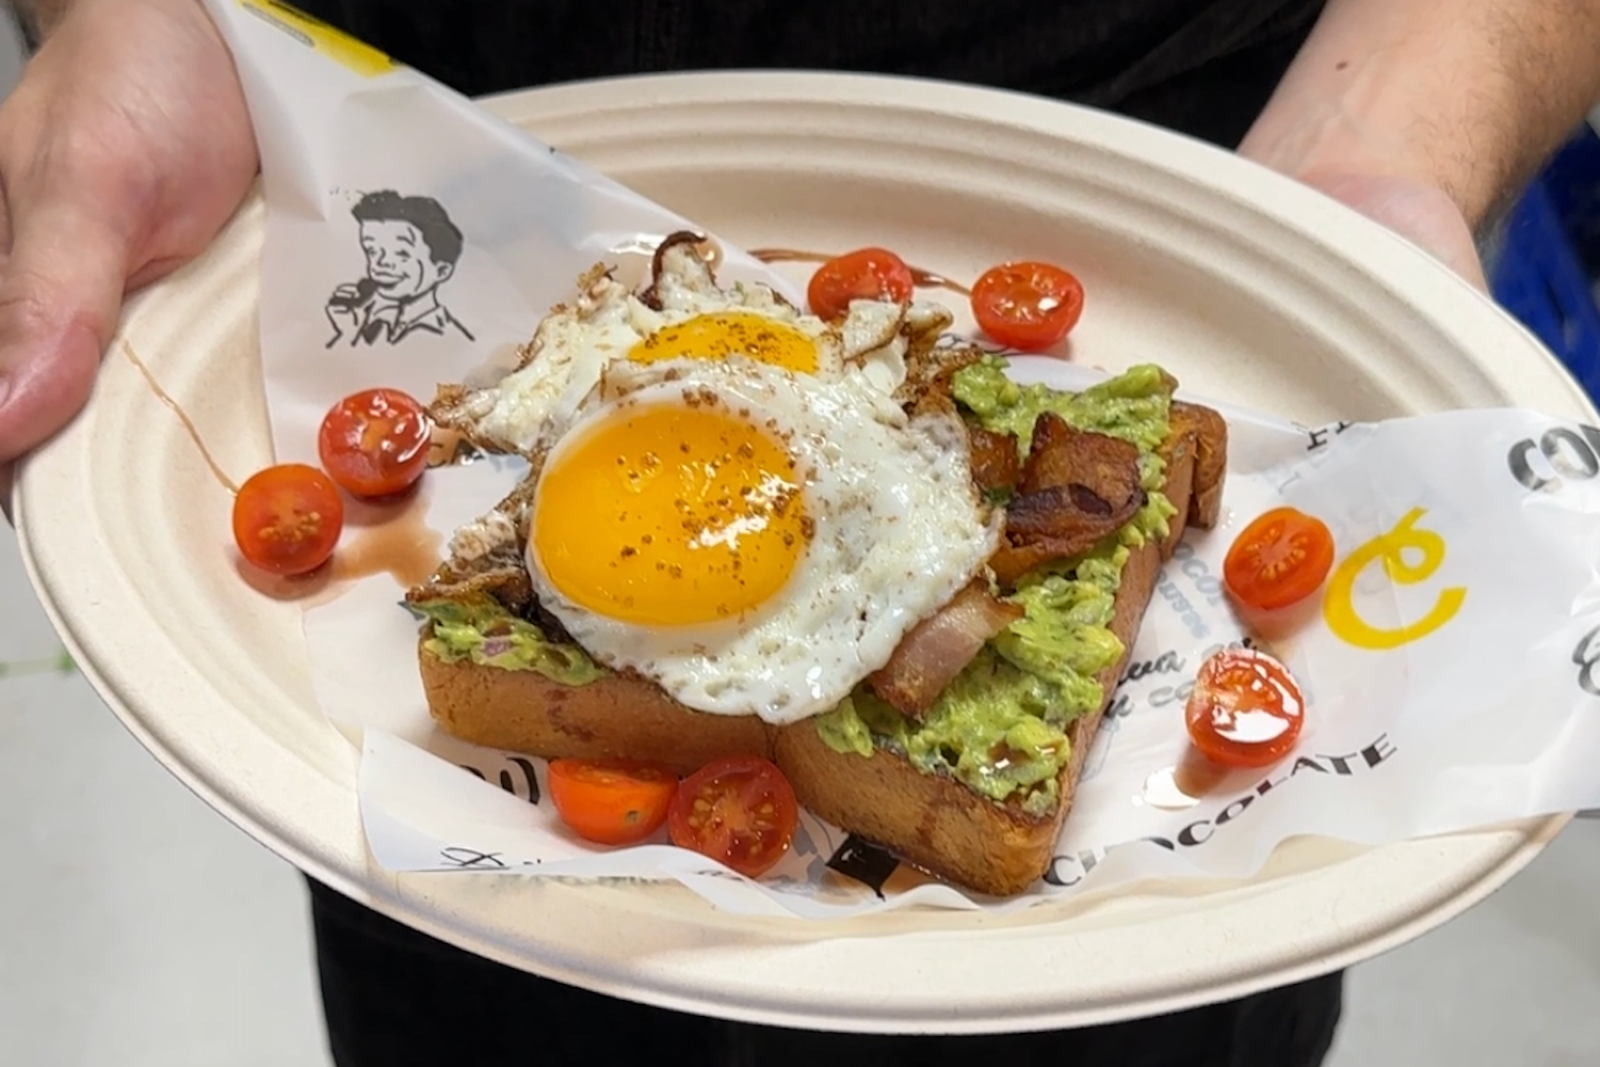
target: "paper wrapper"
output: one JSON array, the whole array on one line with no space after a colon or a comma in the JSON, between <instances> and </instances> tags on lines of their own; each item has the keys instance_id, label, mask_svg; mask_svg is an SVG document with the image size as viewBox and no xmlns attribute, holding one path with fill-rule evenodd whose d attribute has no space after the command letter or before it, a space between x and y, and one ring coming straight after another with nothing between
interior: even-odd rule
<instances>
[{"instance_id":1,"label":"paper wrapper","mask_svg":"<svg viewBox=\"0 0 1600 1067\"><path fill-rule=\"evenodd\" d=\"M1301 429L1225 409L1232 433L1223 525L1187 538L1163 575L1098 739L1048 877L1015 900L988 901L917 876L878 850L806 815L783 862L756 883L664 842L618 851L587 846L560 828L545 794L541 761L462 745L432 727L415 666L416 621L397 605L402 587L393 576L340 577L308 602L305 627L323 711L362 740L359 800L373 856L384 868L679 881L730 911L828 917L913 904L1007 909L1139 879L1248 877L1285 837L1313 834L1373 845L1600 804L1600 553L1600 432L1520 410L1472 411L1362 425ZM261 143L267 214L260 338L277 457L316 463L315 434L324 412L345 393L382 384L430 397L437 382L461 381L525 341L547 308L572 296L575 277L599 260L637 264L650 239L691 225L490 116L461 97L274 2L210 0L240 67ZM1341 549L1322 612L1273 645L1304 686L1310 709L1298 748L1274 768L1193 779L1181 710L1196 668L1210 652L1245 638L1219 583L1223 553L1244 521L1281 502L1322 517ZM518 462L494 460L431 472L414 507L425 518L413 535L435 541L497 502L521 474ZM379 513L356 508L339 553L355 559L388 534ZM1018 358L1016 376L1074 388L1095 376L1053 360ZM385 190L406 198L412 222L362 226L357 205ZM721 277L785 283L731 249ZM376 296L372 277L414 297L398 312Z\"/></svg>"}]
</instances>

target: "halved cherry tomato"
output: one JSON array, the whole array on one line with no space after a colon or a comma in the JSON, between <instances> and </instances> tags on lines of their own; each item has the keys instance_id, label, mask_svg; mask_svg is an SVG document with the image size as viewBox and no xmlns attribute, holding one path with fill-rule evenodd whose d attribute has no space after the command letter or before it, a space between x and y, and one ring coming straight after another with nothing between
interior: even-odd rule
<instances>
[{"instance_id":1,"label":"halved cherry tomato","mask_svg":"<svg viewBox=\"0 0 1600 1067\"><path fill-rule=\"evenodd\" d=\"M971 305L977 324L989 337L1003 345L1023 351L1043 350L1061 341L1079 320L1084 304L1084 289L1076 277L1062 268L1043 262L1025 261L1003 264L992 268L979 277L972 290Z\"/></svg>"},{"instance_id":2,"label":"halved cherry tomato","mask_svg":"<svg viewBox=\"0 0 1600 1067\"><path fill-rule=\"evenodd\" d=\"M776 765L759 756L735 756L712 761L681 782L669 810L668 827L672 843L717 860L747 877L756 878L777 863L787 851L798 822L798 804L790 783Z\"/></svg>"},{"instance_id":3,"label":"halved cherry tomato","mask_svg":"<svg viewBox=\"0 0 1600 1067\"><path fill-rule=\"evenodd\" d=\"M812 313L824 319L831 320L844 313L852 300L886 300L900 302L909 301L914 289L914 279L911 270L898 255L882 248L868 247L839 256L823 264L812 277L808 287L807 297Z\"/></svg>"},{"instance_id":4,"label":"halved cherry tomato","mask_svg":"<svg viewBox=\"0 0 1600 1067\"><path fill-rule=\"evenodd\" d=\"M1261 767L1275 762L1294 747L1304 723L1304 699L1288 669L1274 657L1255 649L1226 649L1209 657L1201 666L1186 706L1186 724L1193 745L1212 762L1232 767Z\"/></svg>"},{"instance_id":5,"label":"halved cherry tomato","mask_svg":"<svg viewBox=\"0 0 1600 1067\"><path fill-rule=\"evenodd\" d=\"M1234 541L1224 560L1224 580L1230 593L1244 605L1263 611L1279 610L1307 598L1321 586L1332 566L1335 554L1332 534L1323 522L1292 507L1282 506L1267 511L1250 523Z\"/></svg>"},{"instance_id":6,"label":"halved cherry tomato","mask_svg":"<svg viewBox=\"0 0 1600 1067\"><path fill-rule=\"evenodd\" d=\"M422 474L428 462L432 425L424 407L409 395L395 389L379 388L361 391L343 399L329 411L322 422L318 440L319 455L326 470L343 489L358 497L382 497L405 491Z\"/></svg>"},{"instance_id":7,"label":"halved cherry tomato","mask_svg":"<svg viewBox=\"0 0 1600 1067\"><path fill-rule=\"evenodd\" d=\"M650 836L666 821L668 809L678 788L678 775L666 766L639 760L570 758L551 760L547 778L550 794L560 818L579 836L601 844L618 845L635 843Z\"/></svg>"},{"instance_id":8,"label":"halved cherry tomato","mask_svg":"<svg viewBox=\"0 0 1600 1067\"><path fill-rule=\"evenodd\" d=\"M283 464L258 471L239 488L232 511L232 527L237 547L248 562L275 575L286 576L305 574L322 565L332 555L343 528L344 504L333 481L322 471L304 464Z\"/></svg>"}]
</instances>

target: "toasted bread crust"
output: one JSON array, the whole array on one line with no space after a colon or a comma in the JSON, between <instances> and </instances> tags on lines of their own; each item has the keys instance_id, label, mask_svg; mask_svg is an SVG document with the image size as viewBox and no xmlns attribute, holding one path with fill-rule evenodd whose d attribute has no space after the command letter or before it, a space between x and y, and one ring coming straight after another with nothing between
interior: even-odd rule
<instances>
[{"instance_id":1,"label":"toasted bread crust","mask_svg":"<svg viewBox=\"0 0 1600 1067\"><path fill-rule=\"evenodd\" d=\"M465 662L447 663L419 646L420 668L431 713L444 730L467 741L544 757L621 757L659 760L686 772L725 754L762 754L774 759L791 781L801 804L823 819L882 846L932 874L983 893L1006 895L1020 893L1046 872L1087 755L1122 673L1162 567L1189 525L1210 527L1218 517L1226 451L1226 426L1215 412L1191 404L1173 403L1171 433L1162 451L1167 461L1166 495L1176 508L1166 540L1132 550L1125 565L1110 627L1124 644L1124 655L1098 675L1106 696L1100 707L1068 728L1073 754L1058 778L1059 804L1052 813L1032 817L1016 806L989 801L948 776L920 773L901 755L879 748L870 759L828 748L812 721L774 729L753 716L724 716L687 710L649 683L615 675L583 686L568 686L531 671L500 670Z\"/></svg>"},{"instance_id":2,"label":"toasted bread crust","mask_svg":"<svg viewBox=\"0 0 1600 1067\"><path fill-rule=\"evenodd\" d=\"M565 685L531 670L508 670L478 665L468 661L446 662L427 649L425 640L418 648L420 671L431 715L445 732L472 743L543 757L656 759L686 774L713 759L735 754L771 755L770 729L759 717L718 715L691 710L670 699L656 686L637 678L612 675L582 686Z\"/></svg>"}]
</instances>

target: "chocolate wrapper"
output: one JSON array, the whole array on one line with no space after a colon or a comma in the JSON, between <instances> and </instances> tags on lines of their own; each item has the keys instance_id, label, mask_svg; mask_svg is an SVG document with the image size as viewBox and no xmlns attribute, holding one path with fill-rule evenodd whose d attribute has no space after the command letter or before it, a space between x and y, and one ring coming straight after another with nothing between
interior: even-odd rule
<instances>
[{"instance_id":1,"label":"chocolate wrapper","mask_svg":"<svg viewBox=\"0 0 1600 1067\"><path fill-rule=\"evenodd\" d=\"M1595 533L1600 515L1600 431L1521 410L1467 411L1370 424L1302 428L1217 405L1230 419L1230 467L1220 528L1190 534L1164 572L1099 736L1048 876L1020 897L993 901L921 878L875 847L805 815L789 856L758 882L660 841L624 850L589 847L562 830L546 797L543 761L469 746L439 733L429 717L415 666L416 620L398 604L404 586L392 574L340 575L306 606L306 635L321 709L363 747L359 800L373 860L387 870L500 872L543 877L677 881L729 911L824 918L912 905L1010 910L1140 880L1248 878L1284 839L1307 834L1372 845L1600 804L1600 602ZM510 354L596 261L639 272L653 239L693 225L488 114L457 94L276 2L207 0L235 55L259 136L267 211L260 345L278 460L316 463L316 429L329 406L349 392L382 384L430 398L437 383L467 380ZM1268 645L1292 668L1308 699L1307 725L1295 751L1268 770L1196 773L1182 717L1189 684L1206 655L1249 638ZM1332 528L1340 553L1317 610L1280 635L1250 629L1237 617L1219 582L1225 550L1245 522L1279 502L1316 514ZM416 538L436 544L498 501L523 473L520 461L493 459L431 471L412 506ZM1017 378L1080 388L1098 375L1054 360L1021 356L1012 362ZM726 244L720 279L765 282L794 298L786 281ZM378 513L357 508L340 553L355 557L380 531Z\"/></svg>"}]
</instances>

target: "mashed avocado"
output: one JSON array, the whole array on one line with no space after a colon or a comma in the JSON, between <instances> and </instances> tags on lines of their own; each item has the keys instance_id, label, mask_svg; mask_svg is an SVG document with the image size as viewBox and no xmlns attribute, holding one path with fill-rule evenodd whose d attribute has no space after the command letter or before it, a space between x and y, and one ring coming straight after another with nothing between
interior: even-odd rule
<instances>
[{"instance_id":1,"label":"mashed avocado","mask_svg":"<svg viewBox=\"0 0 1600 1067\"><path fill-rule=\"evenodd\" d=\"M992 640L944 692L920 722L909 720L863 685L839 707L815 720L822 739L837 751L870 756L876 744L902 753L922 772L949 774L993 801L1019 800L1025 810L1042 815L1055 807L1058 774L1071 754L1066 731L1074 720L1099 708L1105 695L1094 676L1122 656L1123 646L1110 628L1122 570L1131 549L1166 534L1175 509L1159 490L1165 478L1164 462L1155 451L1168 436L1172 380L1159 368L1144 365L1076 394L1010 381L1003 360L992 358L958 371L953 382L953 396L987 430L1015 434L1025 455L1035 418L1043 411L1053 411L1074 427L1127 440L1141 449L1141 480L1150 500L1123 529L1080 557L1046 566L1026 576L1007 599L1022 606L1025 613Z\"/></svg>"},{"instance_id":2,"label":"mashed avocado","mask_svg":"<svg viewBox=\"0 0 1600 1067\"><path fill-rule=\"evenodd\" d=\"M510 670L534 670L557 682L573 686L587 684L607 674L576 645L552 643L536 625L513 614L491 596L484 595L463 601L439 600L407 605L431 623L431 634L423 646L443 661L450 663L463 661Z\"/></svg>"}]
</instances>

